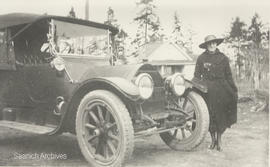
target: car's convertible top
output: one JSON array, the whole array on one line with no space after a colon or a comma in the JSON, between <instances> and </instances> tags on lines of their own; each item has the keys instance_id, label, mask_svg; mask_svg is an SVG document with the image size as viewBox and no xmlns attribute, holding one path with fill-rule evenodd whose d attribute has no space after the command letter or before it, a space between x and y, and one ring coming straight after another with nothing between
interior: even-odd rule
<instances>
[{"instance_id":1,"label":"car's convertible top","mask_svg":"<svg viewBox=\"0 0 270 167\"><path fill-rule=\"evenodd\" d=\"M14 26L26 24L33 24L39 21L44 20L55 19L67 22L84 25L104 29L108 29L114 34L118 33L118 29L114 27L104 24L96 22L86 20L75 18L59 16L49 15L44 14L44 15L33 14L25 13L9 13L11 14L0 15L0 29Z\"/></svg>"}]
</instances>

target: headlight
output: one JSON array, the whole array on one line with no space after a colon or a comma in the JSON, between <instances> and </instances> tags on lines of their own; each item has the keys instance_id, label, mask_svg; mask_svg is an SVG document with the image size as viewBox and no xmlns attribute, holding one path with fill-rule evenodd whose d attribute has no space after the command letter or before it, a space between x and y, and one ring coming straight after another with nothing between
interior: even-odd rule
<instances>
[{"instance_id":1,"label":"headlight","mask_svg":"<svg viewBox=\"0 0 270 167\"><path fill-rule=\"evenodd\" d=\"M182 77L180 73L174 73L176 74L172 75L170 83L170 86L173 92L176 96L180 96L183 95L184 91L185 93L185 81L183 77Z\"/></svg>"},{"instance_id":2,"label":"headlight","mask_svg":"<svg viewBox=\"0 0 270 167\"><path fill-rule=\"evenodd\" d=\"M57 58L54 58L52 62L52 66L58 71L62 71L66 68L65 67L64 59L60 57L55 57Z\"/></svg>"},{"instance_id":3,"label":"headlight","mask_svg":"<svg viewBox=\"0 0 270 167\"><path fill-rule=\"evenodd\" d=\"M135 84L138 86L141 98L146 99L150 98L153 92L154 88L154 84L152 78L149 74L145 73L141 73L143 74L139 74L135 81Z\"/></svg>"}]
</instances>

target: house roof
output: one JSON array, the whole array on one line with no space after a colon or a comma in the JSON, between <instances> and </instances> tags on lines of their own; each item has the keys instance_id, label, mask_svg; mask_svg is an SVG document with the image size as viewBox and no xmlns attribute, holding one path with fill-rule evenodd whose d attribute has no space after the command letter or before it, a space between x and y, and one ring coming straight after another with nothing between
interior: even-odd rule
<instances>
[{"instance_id":1,"label":"house roof","mask_svg":"<svg viewBox=\"0 0 270 167\"><path fill-rule=\"evenodd\" d=\"M189 64L194 64L194 60L187 54L186 49L170 42L157 42L149 44L148 44L142 47L142 48L139 55L140 55L140 59L145 60L146 60L152 64L161 65L170 65Z\"/></svg>"},{"instance_id":2,"label":"house roof","mask_svg":"<svg viewBox=\"0 0 270 167\"><path fill-rule=\"evenodd\" d=\"M14 26L26 24L32 24L39 21L49 19L55 19L72 23L85 25L103 29L108 29L114 34L118 33L118 29L112 26L96 22L80 19L76 18L59 16L49 15L43 15L24 13L12 13L8 14L0 15L0 29Z\"/></svg>"}]
</instances>

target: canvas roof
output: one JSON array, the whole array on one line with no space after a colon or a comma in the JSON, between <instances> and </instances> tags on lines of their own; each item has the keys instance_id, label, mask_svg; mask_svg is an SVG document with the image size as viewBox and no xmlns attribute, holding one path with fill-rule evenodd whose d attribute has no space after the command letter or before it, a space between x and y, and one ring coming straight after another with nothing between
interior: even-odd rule
<instances>
[{"instance_id":1,"label":"canvas roof","mask_svg":"<svg viewBox=\"0 0 270 167\"><path fill-rule=\"evenodd\" d=\"M72 23L85 25L103 29L109 29L114 34L118 33L118 29L114 27L104 24L96 22L74 18L68 17L59 16L49 15L43 15L24 13L12 13L8 14L0 15L0 29L4 28L9 27L26 24L32 24L39 21L49 19L55 19Z\"/></svg>"}]
</instances>

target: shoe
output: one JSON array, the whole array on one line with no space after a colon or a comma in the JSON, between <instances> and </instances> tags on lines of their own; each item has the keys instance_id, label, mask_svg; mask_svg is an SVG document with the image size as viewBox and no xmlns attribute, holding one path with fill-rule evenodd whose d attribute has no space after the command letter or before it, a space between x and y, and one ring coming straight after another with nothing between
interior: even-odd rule
<instances>
[{"instance_id":1,"label":"shoe","mask_svg":"<svg viewBox=\"0 0 270 167\"><path fill-rule=\"evenodd\" d=\"M217 148L217 151L221 152L222 150L223 149L219 146L217 146L216 150Z\"/></svg>"},{"instance_id":2,"label":"shoe","mask_svg":"<svg viewBox=\"0 0 270 167\"><path fill-rule=\"evenodd\" d=\"M213 141L209 147L209 149L213 150L216 146L217 142L216 144L216 140L214 143Z\"/></svg>"}]
</instances>

